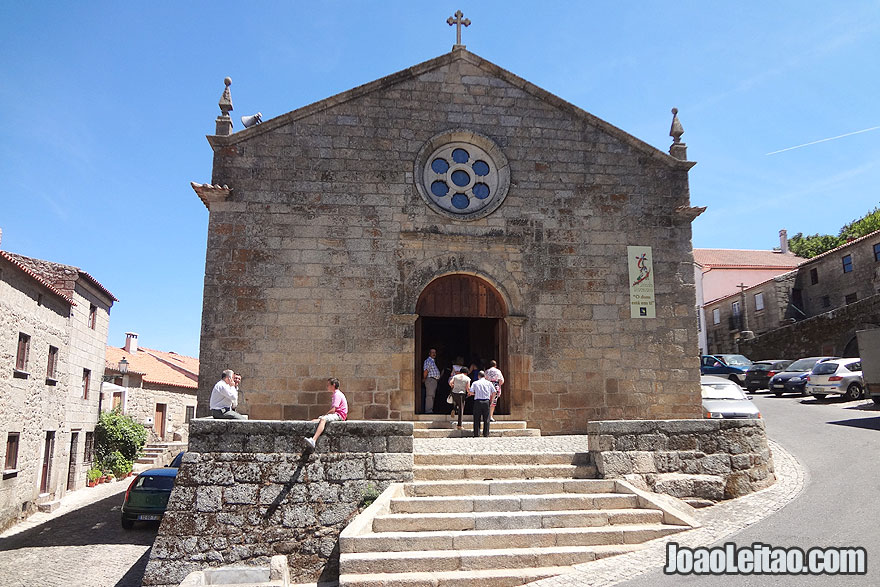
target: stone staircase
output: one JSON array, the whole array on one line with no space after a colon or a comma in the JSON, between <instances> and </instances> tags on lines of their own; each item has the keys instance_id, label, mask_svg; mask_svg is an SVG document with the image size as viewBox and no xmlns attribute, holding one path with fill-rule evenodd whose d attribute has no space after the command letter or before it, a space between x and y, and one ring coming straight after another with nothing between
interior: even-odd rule
<instances>
[{"instance_id":1,"label":"stone staircase","mask_svg":"<svg viewBox=\"0 0 880 587\"><path fill-rule=\"evenodd\" d=\"M417 415L414 421L414 438L450 438L473 437L473 417L467 414L463 419L462 430L456 430L457 419L450 416L424 415ZM540 429L528 428L525 421L510 420L503 416L496 416L496 422L490 423L490 437L528 437L541 435Z\"/></svg>"},{"instance_id":2,"label":"stone staircase","mask_svg":"<svg viewBox=\"0 0 880 587\"><path fill-rule=\"evenodd\" d=\"M340 585L364 587L440 587L513 586L569 572L574 565L638 549L647 541L697 526L684 507L677 509L668 499L644 492L623 481L582 478L596 475L593 466L579 453L479 454L469 455L415 455L415 482L392 485L345 529L340 538Z\"/></svg>"},{"instance_id":3,"label":"stone staircase","mask_svg":"<svg viewBox=\"0 0 880 587\"><path fill-rule=\"evenodd\" d=\"M151 468L162 467L169 463L180 451L187 449L187 442L158 442L146 444L141 455L135 462L135 471L140 472Z\"/></svg>"}]
</instances>

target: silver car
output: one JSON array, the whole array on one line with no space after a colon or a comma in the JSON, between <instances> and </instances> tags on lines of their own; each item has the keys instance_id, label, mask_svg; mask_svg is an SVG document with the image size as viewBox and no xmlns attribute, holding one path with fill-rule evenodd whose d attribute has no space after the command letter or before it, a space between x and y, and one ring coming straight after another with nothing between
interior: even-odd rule
<instances>
[{"instance_id":1,"label":"silver car","mask_svg":"<svg viewBox=\"0 0 880 587\"><path fill-rule=\"evenodd\" d=\"M701 379L702 406L705 418L761 418L760 412L757 407L736 383L718 376L704 375Z\"/></svg>"},{"instance_id":2,"label":"silver car","mask_svg":"<svg viewBox=\"0 0 880 587\"><path fill-rule=\"evenodd\" d=\"M862 375L861 358L845 358L832 360L816 364L807 378L806 392L818 399L823 399L830 394L841 394L848 400L855 400L863 398L865 386Z\"/></svg>"}]
</instances>

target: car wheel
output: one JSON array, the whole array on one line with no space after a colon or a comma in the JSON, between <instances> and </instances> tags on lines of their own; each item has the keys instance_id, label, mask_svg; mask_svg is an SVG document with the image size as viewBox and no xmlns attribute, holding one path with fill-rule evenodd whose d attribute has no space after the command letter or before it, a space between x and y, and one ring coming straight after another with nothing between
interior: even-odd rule
<instances>
[{"instance_id":1,"label":"car wheel","mask_svg":"<svg viewBox=\"0 0 880 587\"><path fill-rule=\"evenodd\" d=\"M134 520L133 520L126 518L122 518L121 521L122 528L126 530L131 530L134 526Z\"/></svg>"},{"instance_id":2,"label":"car wheel","mask_svg":"<svg viewBox=\"0 0 880 587\"><path fill-rule=\"evenodd\" d=\"M880 396L872 396L872 400L875 404L880 405Z\"/></svg>"},{"instance_id":3,"label":"car wheel","mask_svg":"<svg viewBox=\"0 0 880 587\"><path fill-rule=\"evenodd\" d=\"M826 398L826 394L812 394L813 397L818 400L823 400Z\"/></svg>"},{"instance_id":4,"label":"car wheel","mask_svg":"<svg viewBox=\"0 0 880 587\"><path fill-rule=\"evenodd\" d=\"M784 392L775 391L774 393L775 397L782 397L783 393Z\"/></svg>"},{"instance_id":5,"label":"car wheel","mask_svg":"<svg viewBox=\"0 0 880 587\"><path fill-rule=\"evenodd\" d=\"M738 377L736 375L732 374L730 374L728 378L731 381L739 385L740 385L740 381Z\"/></svg>"},{"instance_id":6,"label":"car wheel","mask_svg":"<svg viewBox=\"0 0 880 587\"><path fill-rule=\"evenodd\" d=\"M862 389L859 384L854 382L849 385L846 392L845 396L844 396L846 400L859 400L862 396Z\"/></svg>"}]
</instances>

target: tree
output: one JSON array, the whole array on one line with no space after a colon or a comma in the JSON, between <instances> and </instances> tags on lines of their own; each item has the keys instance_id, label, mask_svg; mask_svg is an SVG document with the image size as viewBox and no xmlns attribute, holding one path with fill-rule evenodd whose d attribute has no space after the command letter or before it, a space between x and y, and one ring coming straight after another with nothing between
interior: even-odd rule
<instances>
[{"instance_id":1,"label":"tree","mask_svg":"<svg viewBox=\"0 0 880 587\"><path fill-rule=\"evenodd\" d=\"M103 469L111 469L118 478L128 474L132 469L134 460L138 457L146 441L147 433L143 425L136 422L129 416L123 415L118 409L108 412L103 412L100 417L95 429L95 451L97 459Z\"/></svg>"},{"instance_id":2,"label":"tree","mask_svg":"<svg viewBox=\"0 0 880 587\"><path fill-rule=\"evenodd\" d=\"M872 232L880 229L880 208L875 207L872 211L861 218L851 221L842 227L837 236L816 234L805 236L799 232L788 240L789 250L796 255L806 258L811 258L846 243L850 240L861 237Z\"/></svg>"}]
</instances>

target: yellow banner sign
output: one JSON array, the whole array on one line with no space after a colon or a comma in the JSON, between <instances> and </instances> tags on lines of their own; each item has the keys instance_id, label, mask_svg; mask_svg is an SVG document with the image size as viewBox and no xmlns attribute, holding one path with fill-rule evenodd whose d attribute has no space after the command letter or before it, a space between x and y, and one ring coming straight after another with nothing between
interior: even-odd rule
<instances>
[{"instance_id":1,"label":"yellow banner sign","mask_svg":"<svg viewBox=\"0 0 880 587\"><path fill-rule=\"evenodd\" d=\"M643 246L627 246L630 290L631 318L656 318L656 311L654 289L653 260L651 247Z\"/></svg>"}]
</instances>

